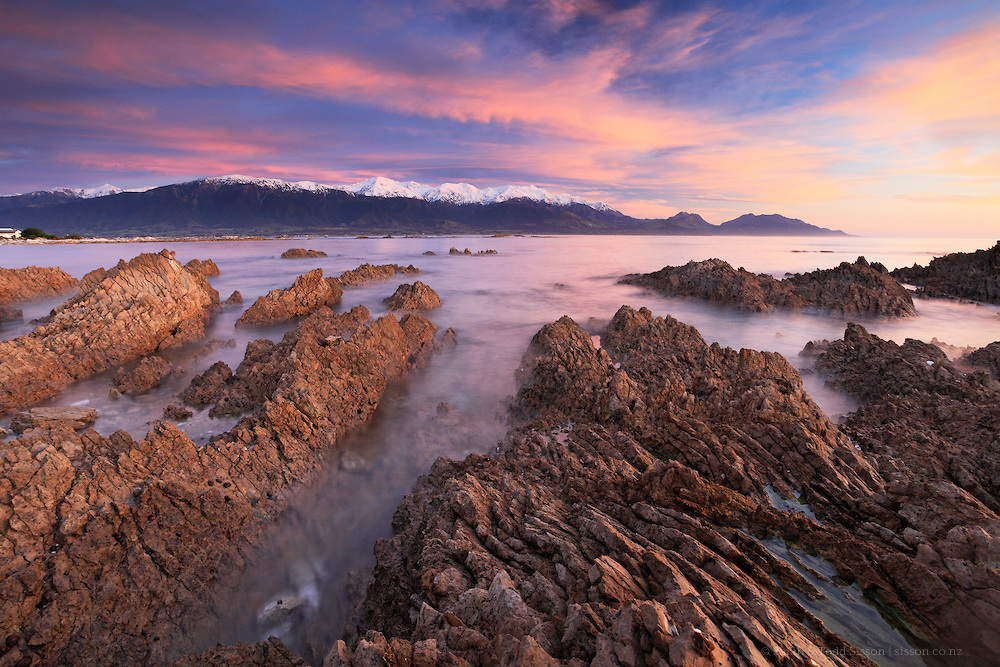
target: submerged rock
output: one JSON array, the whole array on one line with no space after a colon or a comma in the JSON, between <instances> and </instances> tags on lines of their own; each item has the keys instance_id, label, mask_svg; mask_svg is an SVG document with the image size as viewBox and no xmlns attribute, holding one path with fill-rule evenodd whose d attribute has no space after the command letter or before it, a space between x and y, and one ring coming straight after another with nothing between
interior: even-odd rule
<instances>
[{"instance_id":1,"label":"submerged rock","mask_svg":"<svg viewBox=\"0 0 1000 667\"><path fill-rule=\"evenodd\" d=\"M58 267L47 267L29 266L29 267L14 269L0 268L0 306L36 299L51 298L71 293L78 287L79 281Z\"/></svg>"},{"instance_id":2,"label":"submerged rock","mask_svg":"<svg viewBox=\"0 0 1000 667\"><path fill-rule=\"evenodd\" d=\"M122 394L131 395L145 392L157 386L171 373L173 368L171 363L156 355L143 358L131 371L121 366L112 379L113 387Z\"/></svg>"},{"instance_id":3,"label":"submerged rock","mask_svg":"<svg viewBox=\"0 0 1000 667\"><path fill-rule=\"evenodd\" d=\"M23 320L23 313L22 309L16 308L6 305L0 305L0 322L17 321Z\"/></svg>"},{"instance_id":4,"label":"submerged rock","mask_svg":"<svg viewBox=\"0 0 1000 667\"><path fill-rule=\"evenodd\" d=\"M853 263L845 262L834 268L793 275L780 281L766 274L753 274L741 268L736 269L721 259L711 259L675 267L669 266L650 274L631 274L621 278L620 283L644 286L668 296L695 297L730 305L751 312L770 312L776 308L785 309L815 308L847 316L891 317L914 315L915 311L911 297L901 285L877 266L870 265L862 256Z\"/></svg>"},{"instance_id":5,"label":"submerged rock","mask_svg":"<svg viewBox=\"0 0 1000 667\"><path fill-rule=\"evenodd\" d=\"M315 269L296 278L292 286L282 289L275 289L260 297L239 318L236 323L236 328L269 326L287 322L295 318L305 316L323 306L333 306L340 302L343 291L335 279L323 279L323 269Z\"/></svg>"},{"instance_id":6,"label":"submerged rock","mask_svg":"<svg viewBox=\"0 0 1000 667\"><path fill-rule=\"evenodd\" d=\"M187 270L176 261L170 251L155 254L143 254L106 271L102 269L89 273L81 283L81 292L54 310L47 322L27 335L0 343L0 414L57 394L72 381L151 354L200 339L206 326L218 308L218 294L204 278Z\"/></svg>"},{"instance_id":7,"label":"submerged rock","mask_svg":"<svg viewBox=\"0 0 1000 667\"><path fill-rule=\"evenodd\" d=\"M79 434L62 428L0 443L0 627L17 631L17 652L32 665L162 663L184 651L181 636L200 618L212 616L212 591L226 575L243 568L248 548L263 522L283 509L289 486L309 478L342 435L369 420L387 386L405 374L433 345L434 326L413 314L400 323L392 314L371 322L363 307L338 315L324 307L306 319L275 346L267 364L282 371L255 410L230 431L199 447L174 425L161 421L140 441L121 430L106 438L91 430ZM177 663L189 664L301 664L278 641L249 646L222 647ZM267 370L240 367L249 374Z\"/></svg>"},{"instance_id":8,"label":"submerged rock","mask_svg":"<svg viewBox=\"0 0 1000 667\"><path fill-rule=\"evenodd\" d=\"M398 287L393 295L383 300L387 307L391 310L428 310L442 306L441 297L431 288L418 280L412 284L403 284Z\"/></svg>"},{"instance_id":9,"label":"submerged rock","mask_svg":"<svg viewBox=\"0 0 1000 667\"><path fill-rule=\"evenodd\" d=\"M289 258L293 259L326 257L327 253L318 250L299 248L293 248L285 251L281 254L281 258Z\"/></svg>"},{"instance_id":10,"label":"submerged rock","mask_svg":"<svg viewBox=\"0 0 1000 667\"><path fill-rule=\"evenodd\" d=\"M892 271L892 275L900 281L918 286L917 296L968 299L996 304L1000 302L1000 241L991 248L970 253L954 253L933 259L925 268L915 264L911 267L904 267Z\"/></svg>"}]
</instances>

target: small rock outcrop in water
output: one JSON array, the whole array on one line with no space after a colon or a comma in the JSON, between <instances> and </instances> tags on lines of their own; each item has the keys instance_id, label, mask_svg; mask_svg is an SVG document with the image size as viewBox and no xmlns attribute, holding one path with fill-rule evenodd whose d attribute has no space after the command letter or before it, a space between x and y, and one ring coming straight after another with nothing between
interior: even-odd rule
<instances>
[{"instance_id":1,"label":"small rock outcrop in water","mask_svg":"<svg viewBox=\"0 0 1000 667\"><path fill-rule=\"evenodd\" d=\"M668 296L693 297L735 306L739 309L752 312L769 312L776 308L785 309L816 308L846 316L892 317L914 315L915 311L911 297L901 285L884 271L870 265L862 256L853 263L843 263L834 268L793 275L780 281L766 274L753 274L742 268L736 269L723 260L711 259L675 267L669 266L650 274L631 274L621 278L620 283L644 286Z\"/></svg>"},{"instance_id":2,"label":"small rock outcrop in water","mask_svg":"<svg viewBox=\"0 0 1000 667\"><path fill-rule=\"evenodd\" d=\"M786 561L773 555L754 535L787 540L830 561L841 575L887 603L919 633L960 651L973 664L996 664L1000 650L992 619L996 617L996 522L989 510L946 480L930 481L890 453L861 452L805 395L799 376L780 355L708 346L692 327L623 306L595 349L588 334L566 317L537 333L522 364L523 385L512 406L520 420L493 456L470 456L462 462L439 460L400 505L393 522L395 536L376 545L377 566L364 603L369 625L357 642L337 642L324 663L328 667L359 664L375 653L399 664L569 664L757 665L762 664L868 665L867 645L852 646L787 594L792 587L813 598L819 593ZM786 498L800 494L822 522L770 505L768 486ZM876 374L880 356L866 363Z\"/></svg>"},{"instance_id":3,"label":"small rock outcrop in water","mask_svg":"<svg viewBox=\"0 0 1000 667\"><path fill-rule=\"evenodd\" d=\"M222 304L223 306L228 307L239 305L243 304L243 299L242 295L239 290L235 290Z\"/></svg>"},{"instance_id":4,"label":"small rock outcrop in water","mask_svg":"<svg viewBox=\"0 0 1000 667\"><path fill-rule=\"evenodd\" d=\"M25 268L13 269L0 268L0 306L36 299L57 297L73 292L79 284L78 280L59 268L30 266Z\"/></svg>"},{"instance_id":5,"label":"small rock outcrop in water","mask_svg":"<svg viewBox=\"0 0 1000 667\"><path fill-rule=\"evenodd\" d=\"M283 510L288 487L309 477L340 436L370 419L386 387L403 375L433 347L434 325L415 314L398 321L391 314L371 322L367 311L361 306L341 315L321 307L275 345L269 364L281 372L270 394L232 430L199 447L172 423L158 422L143 440L135 440L122 430L105 438L91 429L80 435L64 427L0 443L0 624L15 636L3 661L48 666L76 664L157 664L181 653L181 632L203 615L212 615L211 592L222 576L242 568L249 543L267 518ZM298 664L279 643L246 647L256 658L230 664L280 664L281 655ZM210 651L205 660L218 660L244 648L232 647ZM255 366L244 369L247 373L267 372Z\"/></svg>"},{"instance_id":6,"label":"small rock outcrop in water","mask_svg":"<svg viewBox=\"0 0 1000 667\"><path fill-rule=\"evenodd\" d=\"M275 325L290 321L295 318L307 315L320 307L336 305L341 299L343 291L336 279L323 279L323 269L315 269L296 278L295 282L288 288L272 290L259 298L237 320L236 327L254 327Z\"/></svg>"},{"instance_id":7,"label":"small rock outcrop in water","mask_svg":"<svg viewBox=\"0 0 1000 667\"><path fill-rule=\"evenodd\" d=\"M221 275L220 270L212 259L204 260L193 259L183 266L191 272L206 278L213 277Z\"/></svg>"},{"instance_id":8,"label":"small rock outcrop in water","mask_svg":"<svg viewBox=\"0 0 1000 667\"><path fill-rule=\"evenodd\" d=\"M344 287L361 285L372 282L390 279L398 274L407 275L416 275L420 273L419 269L412 265L404 267L396 264L374 265L366 263L357 268L343 272L336 280Z\"/></svg>"},{"instance_id":9,"label":"small rock outcrop in water","mask_svg":"<svg viewBox=\"0 0 1000 667\"><path fill-rule=\"evenodd\" d=\"M428 310L442 306L442 301L439 295L431 288L419 280L411 284L401 284L392 295L383 300L390 310Z\"/></svg>"},{"instance_id":10,"label":"small rock outcrop in water","mask_svg":"<svg viewBox=\"0 0 1000 667\"><path fill-rule=\"evenodd\" d=\"M129 395L143 393L159 385L172 371L172 364L156 354L142 359L134 368L127 370L124 366L116 372L112 379L113 387L122 394Z\"/></svg>"},{"instance_id":11,"label":"small rock outcrop in water","mask_svg":"<svg viewBox=\"0 0 1000 667\"><path fill-rule=\"evenodd\" d=\"M89 273L81 283L81 291L54 310L47 322L27 335L0 343L0 414L54 395L75 380L165 349L203 338L205 326L219 307L218 294L204 278L187 270L173 258L173 253L165 250L157 254L143 254L106 271L102 269Z\"/></svg>"},{"instance_id":12,"label":"small rock outcrop in water","mask_svg":"<svg viewBox=\"0 0 1000 667\"><path fill-rule=\"evenodd\" d=\"M915 264L911 267L900 268L892 271L892 275L900 281L918 286L918 296L968 299L996 304L1000 303L1000 240L991 248L970 253L954 253L933 259L926 268Z\"/></svg>"},{"instance_id":13,"label":"small rock outcrop in water","mask_svg":"<svg viewBox=\"0 0 1000 667\"><path fill-rule=\"evenodd\" d=\"M326 257L327 253L318 250L299 248L293 248L288 250L287 250L281 254L281 258L299 259L300 258L311 258Z\"/></svg>"},{"instance_id":14,"label":"small rock outcrop in water","mask_svg":"<svg viewBox=\"0 0 1000 667\"><path fill-rule=\"evenodd\" d=\"M12 307L7 305L0 305L0 323L10 321L18 321L23 319L23 312L21 309Z\"/></svg>"}]
</instances>

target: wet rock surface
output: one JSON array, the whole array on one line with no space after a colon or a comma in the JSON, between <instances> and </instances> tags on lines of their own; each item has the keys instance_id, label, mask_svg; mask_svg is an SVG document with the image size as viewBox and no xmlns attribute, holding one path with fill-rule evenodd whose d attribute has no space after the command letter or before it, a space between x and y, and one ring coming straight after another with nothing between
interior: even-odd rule
<instances>
[{"instance_id":1,"label":"wet rock surface","mask_svg":"<svg viewBox=\"0 0 1000 667\"><path fill-rule=\"evenodd\" d=\"M79 281L58 267L46 267L30 266L24 268L14 269L0 268L0 306L36 299L55 297L71 293L77 289Z\"/></svg>"},{"instance_id":2,"label":"wet rock surface","mask_svg":"<svg viewBox=\"0 0 1000 667\"><path fill-rule=\"evenodd\" d=\"M421 271L413 265L403 266L396 264L373 265L366 263L357 268L343 272L337 279L342 287L363 285L372 282L387 280L397 275L418 275Z\"/></svg>"},{"instance_id":3,"label":"wet rock surface","mask_svg":"<svg viewBox=\"0 0 1000 667\"><path fill-rule=\"evenodd\" d=\"M132 395L146 392L159 385L173 370L172 364L156 354L142 359L139 363L132 368L121 367L112 378L112 384L115 390L125 395Z\"/></svg>"},{"instance_id":4,"label":"wet rock surface","mask_svg":"<svg viewBox=\"0 0 1000 667\"><path fill-rule=\"evenodd\" d=\"M834 268L792 275L780 281L766 274L753 274L742 268L736 269L723 260L711 259L673 267L669 266L650 274L631 274L621 278L620 283L644 286L668 296L694 297L752 312L770 312L775 309L796 309L813 308L846 316L890 317L914 315L915 311L911 298L904 288L879 265L871 265L862 256L853 263L845 262Z\"/></svg>"},{"instance_id":5,"label":"wet rock surface","mask_svg":"<svg viewBox=\"0 0 1000 667\"><path fill-rule=\"evenodd\" d=\"M326 257L327 253L318 250L299 248L293 248L283 252L280 258L293 259Z\"/></svg>"},{"instance_id":6,"label":"wet rock surface","mask_svg":"<svg viewBox=\"0 0 1000 667\"><path fill-rule=\"evenodd\" d=\"M383 300L389 310L428 310L442 306L442 301L439 295L431 288L419 280L411 284L401 284L392 295Z\"/></svg>"},{"instance_id":7,"label":"wet rock surface","mask_svg":"<svg viewBox=\"0 0 1000 667\"><path fill-rule=\"evenodd\" d=\"M941 631L970 645L985 665L1000 652L1000 639L982 626L987 618L1000 618L1000 575L996 567L1000 558L1000 383L984 372L963 373L936 346L910 339L902 345L876 337L857 324L849 324L842 340L815 345L817 369L863 402L860 408L849 416L842 428L877 467L886 481L885 506L893 511L878 523L898 538L901 552L913 551L913 558L929 571L922 574L928 595L935 590L940 604L933 617ZM975 620L962 609L976 609ZM997 342L978 352L993 352Z\"/></svg>"},{"instance_id":8,"label":"wet rock surface","mask_svg":"<svg viewBox=\"0 0 1000 667\"><path fill-rule=\"evenodd\" d=\"M961 650L964 664L994 664L1000 650L990 619L996 618L993 521L987 508L957 488L948 493L912 476L894 455L865 450L824 416L802 390L800 377L780 355L708 346L692 327L623 306L595 349L588 333L566 317L538 332L521 366L524 383L512 407L520 421L492 456L471 456L460 462L439 460L400 505L393 522L395 536L376 545L377 566L364 603L367 626L355 640L334 645L324 665L364 664L370 654L401 664L667 664L871 664L861 649L846 643L788 593L793 588L810 598L821 594L793 568L766 548L757 536L779 537L830 561L842 577L884 601L918 633ZM765 487L809 503L819 520L771 506ZM946 510L947 520L933 532L942 542L936 550L929 534L910 527Z\"/></svg>"},{"instance_id":9,"label":"wet rock surface","mask_svg":"<svg viewBox=\"0 0 1000 667\"><path fill-rule=\"evenodd\" d=\"M370 419L385 388L433 349L434 325L413 314L398 322L392 314L372 321L361 307L339 315L324 307L303 321L276 346L266 364L283 369L278 379L256 366L242 370L265 378L272 390L229 432L200 447L169 422L158 422L145 438L137 441L122 430L105 438L91 429L81 434L63 425L26 431L22 438L0 443L0 626L14 634L14 644L0 660L1 665L132 664L162 663L183 653L182 638L212 612L212 590L222 576L241 569L259 526L284 507L285 489L308 478L340 436ZM221 647L180 664L301 664L278 643L272 642L246 647Z\"/></svg>"},{"instance_id":10,"label":"wet rock surface","mask_svg":"<svg viewBox=\"0 0 1000 667\"><path fill-rule=\"evenodd\" d=\"M996 304L1000 303L1000 241L991 248L970 253L954 253L933 259L925 268L916 264L911 267L904 267L892 271L892 275L899 281L918 286L917 296L968 299Z\"/></svg>"},{"instance_id":11,"label":"wet rock surface","mask_svg":"<svg viewBox=\"0 0 1000 667\"><path fill-rule=\"evenodd\" d=\"M46 322L27 335L0 343L0 413L56 395L72 381L139 358L202 338L206 325L219 307L218 294L203 277L192 273L179 264L168 250L157 254L142 254L128 262L123 261L109 270L99 269L90 273L82 280L79 293L56 308Z\"/></svg>"},{"instance_id":12,"label":"wet rock surface","mask_svg":"<svg viewBox=\"0 0 1000 667\"><path fill-rule=\"evenodd\" d=\"M315 269L296 278L291 287L273 290L258 298L240 317L236 323L236 327L252 327L269 326L284 323L296 318L304 316L323 306L333 306L340 302L343 292L336 279L324 279L322 269Z\"/></svg>"}]
</instances>

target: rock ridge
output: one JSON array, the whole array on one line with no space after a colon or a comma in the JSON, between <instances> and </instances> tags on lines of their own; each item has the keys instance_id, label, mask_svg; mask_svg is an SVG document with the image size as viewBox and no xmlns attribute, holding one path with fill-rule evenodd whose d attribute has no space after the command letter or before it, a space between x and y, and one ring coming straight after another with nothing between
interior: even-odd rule
<instances>
[{"instance_id":1,"label":"rock ridge","mask_svg":"<svg viewBox=\"0 0 1000 667\"><path fill-rule=\"evenodd\" d=\"M770 312L776 309L795 310L813 308L843 316L892 317L916 315L912 299L903 287L878 264L870 264L860 256L854 263L844 262L832 269L818 269L812 272L792 275L780 281L767 274L754 274L742 268L736 269L726 262L717 258L701 261L692 261L682 266L668 266L650 274L631 274L619 279L620 283L648 287L667 296L694 297L752 312Z\"/></svg>"}]
</instances>

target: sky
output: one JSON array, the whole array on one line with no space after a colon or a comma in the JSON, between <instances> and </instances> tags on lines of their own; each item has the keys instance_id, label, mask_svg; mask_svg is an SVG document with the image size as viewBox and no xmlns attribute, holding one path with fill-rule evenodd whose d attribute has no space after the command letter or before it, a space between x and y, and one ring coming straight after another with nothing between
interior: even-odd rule
<instances>
[{"instance_id":1,"label":"sky","mask_svg":"<svg viewBox=\"0 0 1000 667\"><path fill-rule=\"evenodd\" d=\"M635 217L659 218L690 210L717 224L745 213L778 213L858 234L1000 237L1000 9L997 0L734 1L552 0L302 0L298 2L194 0L0 0L0 194L59 187L145 187L231 174L346 185L377 175L426 183L529 184L606 203Z\"/></svg>"}]
</instances>

